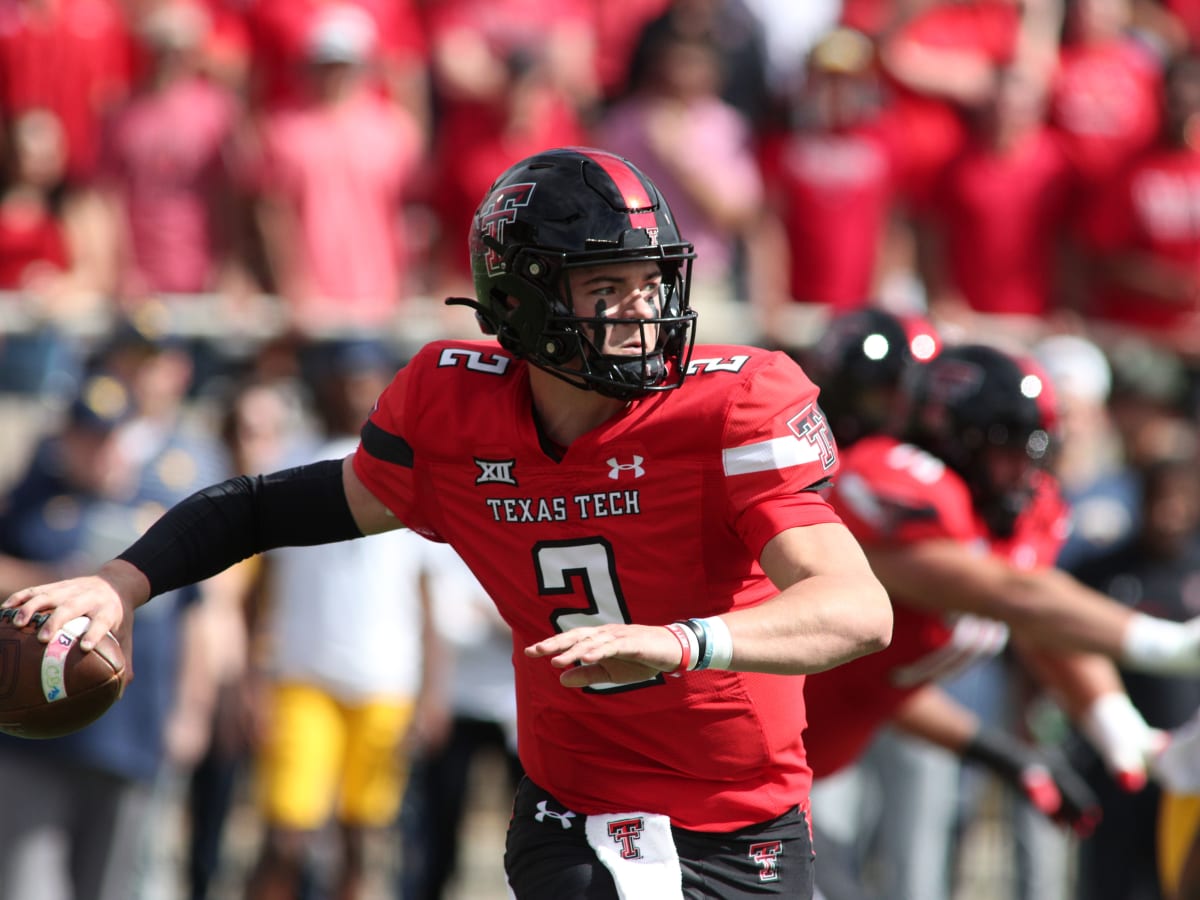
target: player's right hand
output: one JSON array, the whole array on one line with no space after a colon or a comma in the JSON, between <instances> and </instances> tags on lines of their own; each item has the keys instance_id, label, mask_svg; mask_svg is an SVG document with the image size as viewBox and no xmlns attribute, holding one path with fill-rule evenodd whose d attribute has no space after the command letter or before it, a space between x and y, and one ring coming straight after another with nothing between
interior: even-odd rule
<instances>
[{"instance_id":1,"label":"player's right hand","mask_svg":"<svg viewBox=\"0 0 1200 900\"><path fill-rule=\"evenodd\" d=\"M549 657L552 666L565 670L559 681L566 687L585 687L592 684L627 684L646 680L664 672L674 671L680 666L681 649L674 635L664 627L627 624L608 624L596 627L587 626L570 629L524 648L525 655L531 657Z\"/></svg>"},{"instance_id":2,"label":"player's right hand","mask_svg":"<svg viewBox=\"0 0 1200 900\"><path fill-rule=\"evenodd\" d=\"M123 677L126 684L133 678L132 627L134 609L149 597L149 585L143 574L129 563L115 560L108 563L95 574L24 588L13 593L0 604L3 609L17 609L15 624L20 625L30 620L36 613L49 613L39 632L39 639L47 641L68 622L85 615L91 622L80 642L81 649L89 652L107 631L116 637L125 655L126 663Z\"/></svg>"}]
</instances>

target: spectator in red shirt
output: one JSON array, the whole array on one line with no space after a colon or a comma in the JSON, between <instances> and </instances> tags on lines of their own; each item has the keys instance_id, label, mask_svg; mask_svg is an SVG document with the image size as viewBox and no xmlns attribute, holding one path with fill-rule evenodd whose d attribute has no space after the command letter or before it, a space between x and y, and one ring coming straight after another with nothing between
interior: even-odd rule
<instances>
[{"instance_id":1,"label":"spectator in red shirt","mask_svg":"<svg viewBox=\"0 0 1200 900\"><path fill-rule=\"evenodd\" d=\"M1033 65L1014 65L998 71L995 95L975 119L969 141L947 169L935 189L928 226L923 228L931 313L946 328L966 330L977 339L997 327L1011 332L1014 338L1026 343L1041 334L1056 309L1062 231L1068 214L1072 176L1066 158L1045 122L1046 76Z\"/></svg>"},{"instance_id":2,"label":"spectator in red shirt","mask_svg":"<svg viewBox=\"0 0 1200 900\"><path fill-rule=\"evenodd\" d=\"M1068 21L1052 96L1051 120L1086 191L1093 192L1120 173L1139 152L1154 142L1159 126L1159 100L1162 62L1147 41L1136 38L1131 30L1132 0L1076 0L1068 6Z\"/></svg>"},{"instance_id":3,"label":"spectator in red shirt","mask_svg":"<svg viewBox=\"0 0 1200 900\"><path fill-rule=\"evenodd\" d=\"M992 94L996 69L1030 53L1048 62L1057 47L1057 24L1052 15L1056 3L1038 0L1022 4L1012 0L938 0L914 4L907 17L902 15L891 23L892 32L881 38L881 60L890 85L895 92L896 109L904 135L905 191L915 203L925 202L939 172L959 151L967 138L966 114L986 103Z\"/></svg>"},{"instance_id":4,"label":"spectator in red shirt","mask_svg":"<svg viewBox=\"0 0 1200 900\"><path fill-rule=\"evenodd\" d=\"M0 197L0 288L7 290L36 289L48 281L65 275L70 267L63 227L54 205L54 193L60 182L65 154L65 140L58 119L49 111L32 111L7 124L3 193Z\"/></svg>"},{"instance_id":5,"label":"spectator in red shirt","mask_svg":"<svg viewBox=\"0 0 1200 900\"><path fill-rule=\"evenodd\" d=\"M425 138L416 119L402 107L374 92L365 70L375 35L371 19L359 9L341 6L318 19L308 42L308 71L311 94L304 104L268 112L263 120L259 219L275 289L283 297L293 326L304 334L376 329L390 324L408 291L403 206L421 158Z\"/></svg>"},{"instance_id":6,"label":"spectator in red shirt","mask_svg":"<svg viewBox=\"0 0 1200 900\"><path fill-rule=\"evenodd\" d=\"M67 150L63 125L50 110L29 110L8 124L4 137L3 180L0 190L0 289L19 290L36 318L63 322L101 310L105 302L104 250L109 246L94 203L66 182Z\"/></svg>"},{"instance_id":7,"label":"spectator in red shirt","mask_svg":"<svg viewBox=\"0 0 1200 900\"><path fill-rule=\"evenodd\" d=\"M1174 61L1165 75L1164 128L1157 143L1134 162L1129 171L1102 196L1084 226L1090 262L1091 290L1086 311L1101 341L1130 329L1195 361L1200 358L1200 151L1200 56L1190 54Z\"/></svg>"},{"instance_id":8,"label":"spectator in red shirt","mask_svg":"<svg viewBox=\"0 0 1200 900\"><path fill-rule=\"evenodd\" d=\"M106 126L100 181L115 214L119 248L118 293L131 304L161 293L203 293L219 288L223 261L231 258L230 238L238 232L231 221L232 193L225 155L238 111L238 101L226 88L201 74L202 53L210 27L205 11L191 0L166 0L139 23L139 38L150 64L131 98L118 109Z\"/></svg>"},{"instance_id":9,"label":"spectator in red shirt","mask_svg":"<svg viewBox=\"0 0 1200 900\"><path fill-rule=\"evenodd\" d=\"M67 177L76 182L86 181L94 172L98 151L100 117L127 93L130 73L129 38L117 0L16 0L0 5L0 111L7 119L30 109L48 109L60 120L67 143Z\"/></svg>"},{"instance_id":10,"label":"spectator in red shirt","mask_svg":"<svg viewBox=\"0 0 1200 900\"><path fill-rule=\"evenodd\" d=\"M765 136L762 163L771 213L754 242L762 282L751 295L760 308L763 332L773 345L798 349L811 341L827 316L866 306L879 295L885 262L891 255L884 247L895 234L889 226L896 200L896 152L888 121L871 40L858 31L839 27L822 38L809 54L804 87L793 105L791 128Z\"/></svg>"},{"instance_id":11,"label":"spectator in red shirt","mask_svg":"<svg viewBox=\"0 0 1200 900\"><path fill-rule=\"evenodd\" d=\"M274 108L303 102L309 91L307 77L309 36L320 19L340 9L358 10L370 18L375 34L370 59L364 63L373 86L406 108L425 125L427 118L427 80L428 48L416 0L247 0L243 14L251 51L250 98L256 108Z\"/></svg>"}]
</instances>

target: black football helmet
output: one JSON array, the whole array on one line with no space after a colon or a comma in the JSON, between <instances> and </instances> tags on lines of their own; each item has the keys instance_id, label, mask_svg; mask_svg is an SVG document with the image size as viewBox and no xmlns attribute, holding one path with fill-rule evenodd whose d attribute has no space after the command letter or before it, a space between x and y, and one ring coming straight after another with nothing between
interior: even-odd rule
<instances>
[{"instance_id":1,"label":"black football helmet","mask_svg":"<svg viewBox=\"0 0 1200 900\"><path fill-rule=\"evenodd\" d=\"M845 448L864 436L887 431L895 422L897 399L903 381L911 368L932 358L941 347L933 327L921 319L907 319L878 308L863 308L834 316L821 336L803 356L801 361L807 374L820 389L820 404L838 444Z\"/></svg>"},{"instance_id":2,"label":"black football helmet","mask_svg":"<svg viewBox=\"0 0 1200 900\"><path fill-rule=\"evenodd\" d=\"M1050 380L1031 359L1012 355L989 345L970 344L947 348L926 365L913 368L905 382L906 424L904 439L931 452L964 478L971 492L976 508L996 537L1011 536L1016 520L1033 496L1034 484L1032 473L1049 466L1058 422ZM1002 447L1023 455L1022 473L1000 483L989 460L989 450Z\"/></svg>"},{"instance_id":3,"label":"black football helmet","mask_svg":"<svg viewBox=\"0 0 1200 900\"><path fill-rule=\"evenodd\" d=\"M694 248L682 239L667 204L653 183L628 160L602 150L572 147L541 152L510 167L494 183L475 214L469 238L476 300L452 298L446 302L473 306L484 332L497 335L500 344L517 356L577 386L622 399L678 387L683 380L694 340L696 313L688 306ZM575 315L566 273L573 268L639 260L655 261L663 273L658 316L642 319ZM644 352L636 356L604 355L594 337L616 322L657 327L657 340L643 342Z\"/></svg>"}]
</instances>

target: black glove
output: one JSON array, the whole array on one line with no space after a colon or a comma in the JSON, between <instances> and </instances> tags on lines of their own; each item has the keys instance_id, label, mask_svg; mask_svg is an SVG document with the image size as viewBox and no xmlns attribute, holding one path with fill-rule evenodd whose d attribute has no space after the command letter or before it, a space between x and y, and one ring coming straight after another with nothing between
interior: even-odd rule
<instances>
[{"instance_id":1,"label":"black glove","mask_svg":"<svg viewBox=\"0 0 1200 900\"><path fill-rule=\"evenodd\" d=\"M1022 793L1034 807L1053 820L1072 828L1081 838L1090 835L1101 819L1101 810L1098 799L1080 775L1058 755L1041 751L998 729L981 727L961 754L964 760L981 763Z\"/></svg>"}]
</instances>

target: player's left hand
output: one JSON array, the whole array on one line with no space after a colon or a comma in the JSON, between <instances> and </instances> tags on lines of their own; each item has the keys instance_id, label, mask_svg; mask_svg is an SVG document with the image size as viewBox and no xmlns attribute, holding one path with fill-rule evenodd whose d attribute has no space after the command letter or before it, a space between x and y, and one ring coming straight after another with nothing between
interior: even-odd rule
<instances>
[{"instance_id":1,"label":"player's left hand","mask_svg":"<svg viewBox=\"0 0 1200 900\"><path fill-rule=\"evenodd\" d=\"M582 627L571 629L526 647L524 651L527 657L549 657L552 666L566 670L560 677L560 682L566 687L583 687L599 683L625 684L647 680L662 672L672 672L680 666L682 650L676 637L665 627L622 624L609 624L597 627Z\"/></svg>"},{"instance_id":2,"label":"player's left hand","mask_svg":"<svg viewBox=\"0 0 1200 900\"><path fill-rule=\"evenodd\" d=\"M1053 821L1070 828L1078 837L1086 838L1092 834L1102 818L1102 808L1097 797L1082 777L1056 753L1039 753L1040 759L1032 757L1020 776L1021 788L1031 803Z\"/></svg>"}]
</instances>

